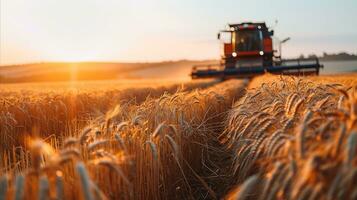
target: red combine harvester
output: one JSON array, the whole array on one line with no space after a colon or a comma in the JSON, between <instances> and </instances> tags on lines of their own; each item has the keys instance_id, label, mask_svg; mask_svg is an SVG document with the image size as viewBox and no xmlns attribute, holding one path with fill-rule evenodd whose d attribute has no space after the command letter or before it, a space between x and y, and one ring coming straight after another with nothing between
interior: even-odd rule
<instances>
[{"instance_id":1,"label":"red combine harvester","mask_svg":"<svg viewBox=\"0 0 357 200\"><path fill-rule=\"evenodd\" d=\"M234 78L247 78L263 74L267 72L274 74L297 75L306 75L319 74L319 69L323 67L317 58L311 59L281 59L281 43L285 42L280 40L279 56L274 55L277 53L273 48L273 42L272 38L274 31L268 28L265 23L252 23L231 24L228 25L228 30L223 30L218 33L218 39L222 40L222 35L225 34L226 39L223 43L223 54L219 64L201 65L194 65L190 76L194 79L203 78L219 78L223 79Z\"/></svg>"}]
</instances>

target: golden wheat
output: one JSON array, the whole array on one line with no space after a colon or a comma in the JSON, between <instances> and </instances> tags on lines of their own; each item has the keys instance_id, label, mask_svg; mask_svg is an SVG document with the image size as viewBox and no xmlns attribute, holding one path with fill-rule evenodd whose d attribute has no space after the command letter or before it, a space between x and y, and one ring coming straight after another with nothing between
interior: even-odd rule
<instances>
[{"instance_id":1,"label":"golden wheat","mask_svg":"<svg viewBox=\"0 0 357 200\"><path fill-rule=\"evenodd\" d=\"M1 150L0 199L216 199L224 196L228 199L357 199L357 157L357 83L354 77L331 78L327 77L306 77L302 78L266 75L253 79L247 88L243 89L247 81L228 81L203 89L209 83L193 85L190 89L183 90L176 87L127 90L119 95L117 90L87 91L73 95L70 91L62 93L50 92L36 93L25 91L16 94L6 90L1 113L1 130L4 146ZM19 132L25 131L42 134L30 134L24 138ZM19 107L14 106L11 102L19 102Z\"/></svg>"},{"instance_id":2,"label":"golden wheat","mask_svg":"<svg viewBox=\"0 0 357 200\"><path fill-rule=\"evenodd\" d=\"M230 81L210 88L188 92L179 91L172 95L166 93L159 98L148 98L140 104L121 104L104 114L91 121L82 131L63 140L61 147L51 148L51 152L47 152L49 144L41 140L31 139L33 145L28 146L29 154L33 161L28 169L21 169L25 172L35 171L31 178L21 186L22 190L27 193L26 198L45 198L50 196L62 199L75 199L79 198L90 199L153 199L192 198L202 196L207 192L211 198L216 198L216 194L212 187L211 183L207 183L202 173L202 163L212 154L210 141L217 137L224 124L216 123L224 120L225 114L230 107L233 101L241 96L242 92L239 88L244 87L242 81ZM52 192L52 188L46 186L56 184L56 192ZM16 172L7 169L9 175ZM27 162L26 157L18 162ZM28 178L29 174L23 177Z\"/></svg>"},{"instance_id":3,"label":"golden wheat","mask_svg":"<svg viewBox=\"0 0 357 200\"><path fill-rule=\"evenodd\" d=\"M357 192L355 187L357 178L356 174L357 168L356 162L357 142L356 110L357 100L355 91L357 84L353 76L347 81L341 78L341 84L336 84L330 79L322 77L301 78L266 75L255 79L251 82L246 97L237 102L229 114L226 124L225 131L221 138L228 148L234 148L235 155L232 170L237 184L243 184L226 197L230 198L240 195L240 189L249 184L249 176L253 174L258 176L263 188L263 192L253 192L254 198L265 199L354 199ZM278 105L286 105L277 109Z\"/></svg>"}]
</instances>

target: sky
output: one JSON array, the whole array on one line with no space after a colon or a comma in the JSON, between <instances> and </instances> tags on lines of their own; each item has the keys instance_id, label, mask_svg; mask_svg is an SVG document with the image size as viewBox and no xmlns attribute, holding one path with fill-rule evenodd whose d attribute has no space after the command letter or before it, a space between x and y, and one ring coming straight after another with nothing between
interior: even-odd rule
<instances>
[{"instance_id":1,"label":"sky","mask_svg":"<svg viewBox=\"0 0 357 200\"><path fill-rule=\"evenodd\" d=\"M292 57L314 53L319 54L323 52L333 53L344 51L357 54L357 0L264 0L117 0L0 0L0 65L53 61L95 61L118 62L143 62L186 59L219 59L221 51L221 47L216 35L218 31L225 28L227 23L233 23L245 21L264 21L275 30L275 37L282 39L291 36L291 40L283 45L283 56Z\"/></svg>"}]
</instances>

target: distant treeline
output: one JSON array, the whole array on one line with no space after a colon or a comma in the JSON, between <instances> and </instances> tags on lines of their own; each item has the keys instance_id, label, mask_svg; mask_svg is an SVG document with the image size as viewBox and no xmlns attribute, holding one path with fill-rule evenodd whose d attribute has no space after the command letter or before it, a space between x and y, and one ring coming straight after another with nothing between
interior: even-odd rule
<instances>
[{"instance_id":1,"label":"distant treeline","mask_svg":"<svg viewBox=\"0 0 357 200\"><path fill-rule=\"evenodd\" d=\"M350 60L357 60L357 54L351 54L344 52L328 54L329 53L324 52L322 56L320 56L320 57L315 54L310 54L306 56L305 57L302 53L299 58L318 58L322 61L333 61Z\"/></svg>"}]
</instances>

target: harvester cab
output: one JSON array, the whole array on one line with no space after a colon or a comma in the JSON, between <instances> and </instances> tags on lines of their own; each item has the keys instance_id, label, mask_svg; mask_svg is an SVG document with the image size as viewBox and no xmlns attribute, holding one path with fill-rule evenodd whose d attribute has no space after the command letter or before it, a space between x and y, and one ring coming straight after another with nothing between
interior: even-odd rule
<instances>
[{"instance_id":1,"label":"harvester cab","mask_svg":"<svg viewBox=\"0 0 357 200\"><path fill-rule=\"evenodd\" d=\"M221 57L220 63L207 65L194 65L190 76L194 79L199 78L219 78L223 79L234 78L245 78L263 74L267 72L275 74L298 75L304 75L319 74L319 69L323 66L319 64L318 59L295 59L283 60L281 57L281 48L279 48L279 55L274 55L278 52L273 49L273 41L272 37L275 31L269 29L264 22L262 23L255 23L247 22L249 23L229 24L227 30L223 30L218 33L218 39L223 42L223 53Z\"/></svg>"}]
</instances>

